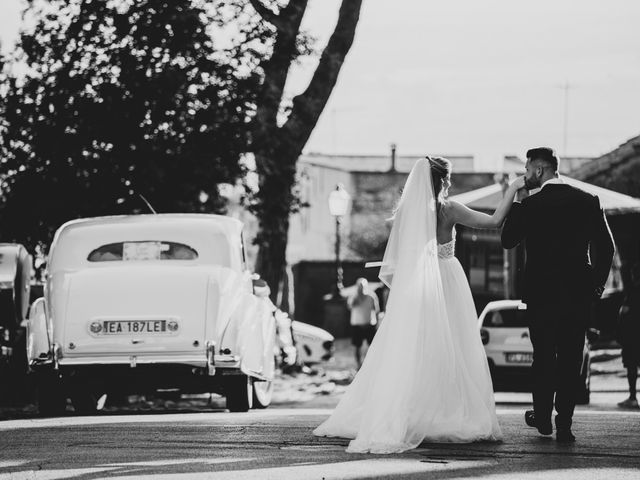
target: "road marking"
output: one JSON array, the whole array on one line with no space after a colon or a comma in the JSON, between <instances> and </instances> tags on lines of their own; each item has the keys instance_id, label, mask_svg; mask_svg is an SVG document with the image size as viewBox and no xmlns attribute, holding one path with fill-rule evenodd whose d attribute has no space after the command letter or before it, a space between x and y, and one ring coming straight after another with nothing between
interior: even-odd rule
<instances>
[{"instance_id":1,"label":"road marking","mask_svg":"<svg viewBox=\"0 0 640 480\"><path fill-rule=\"evenodd\" d=\"M100 474L110 472L114 469L111 468L72 468L68 469L53 469L49 470L45 469L22 471L18 472L0 473L0 480L53 480L73 478L73 477L88 476L96 479L96 474ZM104 476L97 478L105 478Z\"/></svg>"},{"instance_id":2,"label":"road marking","mask_svg":"<svg viewBox=\"0 0 640 480\"><path fill-rule=\"evenodd\" d=\"M156 473L146 475L138 472L133 476L109 476L121 480L144 480L148 479L161 480L200 480L204 479L227 480L298 480L302 478L329 478L354 479L377 478L383 476L398 476L419 473L462 470L495 465L496 461L461 461L453 460L446 464L436 463L425 463L415 459L385 457L332 463L318 463L306 465L293 465L282 467L263 468L209 472L160 474Z\"/></svg>"},{"instance_id":3,"label":"road marking","mask_svg":"<svg viewBox=\"0 0 640 480\"><path fill-rule=\"evenodd\" d=\"M119 468L126 467L142 467L165 466L170 466L188 464L214 464L235 463L259 460L256 458L221 458L217 459L207 458L192 458L190 459L168 460L145 461L122 463L113 463L97 465L101 467L115 467Z\"/></svg>"},{"instance_id":4,"label":"road marking","mask_svg":"<svg viewBox=\"0 0 640 480\"><path fill-rule=\"evenodd\" d=\"M30 460L9 460L7 461L0 461L0 468L7 468L19 466L30 462Z\"/></svg>"}]
</instances>

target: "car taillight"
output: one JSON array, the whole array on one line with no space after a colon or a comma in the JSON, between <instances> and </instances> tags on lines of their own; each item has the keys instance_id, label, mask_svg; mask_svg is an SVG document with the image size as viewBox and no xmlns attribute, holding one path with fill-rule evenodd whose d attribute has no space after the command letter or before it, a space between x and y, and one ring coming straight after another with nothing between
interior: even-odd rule
<instances>
[{"instance_id":1,"label":"car taillight","mask_svg":"<svg viewBox=\"0 0 640 480\"><path fill-rule=\"evenodd\" d=\"M92 322L90 325L90 329L91 333L95 333L96 334L101 332L103 327L102 328L102 324L99 322Z\"/></svg>"},{"instance_id":2,"label":"car taillight","mask_svg":"<svg viewBox=\"0 0 640 480\"><path fill-rule=\"evenodd\" d=\"M489 340L489 332L485 329L481 329L480 332L481 337L483 345L484 345L488 344Z\"/></svg>"}]
</instances>

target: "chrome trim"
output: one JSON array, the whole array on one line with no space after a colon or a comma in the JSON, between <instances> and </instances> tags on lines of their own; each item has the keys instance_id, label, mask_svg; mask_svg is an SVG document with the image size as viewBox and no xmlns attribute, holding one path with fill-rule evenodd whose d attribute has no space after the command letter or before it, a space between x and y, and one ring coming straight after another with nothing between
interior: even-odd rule
<instances>
[{"instance_id":1,"label":"chrome trim","mask_svg":"<svg viewBox=\"0 0 640 480\"><path fill-rule=\"evenodd\" d=\"M218 368L227 368L236 369L240 370L240 357L235 355L230 355L220 354L214 356L215 363Z\"/></svg>"},{"instance_id":2,"label":"chrome trim","mask_svg":"<svg viewBox=\"0 0 640 480\"><path fill-rule=\"evenodd\" d=\"M155 355L136 354L136 363L138 366L144 364L183 364L203 368L207 367L206 360L203 355L183 355L179 356ZM60 367L80 365L93 365L97 366L102 365L130 365L131 356L130 353L110 356L90 356L66 357L59 362Z\"/></svg>"},{"instance_id":3,"label":"chrome trim","mask_svg":"<svg viewBox=\"0 0 640 480\"><path fill-rule=\"evenodd\" d=\"M62 355L61 348L57 343L54 343L52 348L53 354L53 362L54 370L59 370L60 360L62 359Z\"/></svg>"},{"instance_id":4,"label":"chrome trim","mask_svg":"<svg viewBox=\"0 0 640 480\"><path fill-rule=\"evenodd\" d=\"M216 355L215 354L215 343L208 340L205 344L206 357L207 375L211 376L215 375L215 363L216 365L215 359Z\"/></svg>"}]
</instances>

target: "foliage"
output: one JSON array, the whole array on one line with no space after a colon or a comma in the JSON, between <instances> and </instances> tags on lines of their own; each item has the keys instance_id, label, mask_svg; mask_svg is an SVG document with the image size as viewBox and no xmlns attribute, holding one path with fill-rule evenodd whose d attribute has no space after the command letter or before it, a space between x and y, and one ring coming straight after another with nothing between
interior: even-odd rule
<instances>
[{"instance_id":1,"label":"foliage","mask_svg":"<svg viewBox=\"0 0 640 480\"><path fill-rule=\"evenodd\" d=\"M235 182L246 173L240 158L247 148L249 122L252 115L259 78L255 67L262 53L251 48L250 36L265 33L254 25L236 44L218 45L212 30L224 26L224 11L212 11L205 2L193 0L111 0L51 0L30 3L25 16L34 27L21 33L18 54L9 60L13 71L2 78L0 138L0 221L3 241L14 240L32 246L49 242L55 229L69 219L98 215L149 212L139 195L144 195L158 212L221 212L225 207L216 185Z\"/></svg>"}]
</instances>

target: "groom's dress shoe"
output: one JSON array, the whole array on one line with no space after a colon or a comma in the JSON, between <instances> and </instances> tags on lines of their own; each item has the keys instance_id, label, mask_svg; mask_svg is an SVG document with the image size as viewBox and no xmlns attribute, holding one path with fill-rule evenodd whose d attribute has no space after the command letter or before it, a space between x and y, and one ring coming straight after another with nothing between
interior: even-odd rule
<instances>
[{"instance_id":1,"label":"groom's dress shoe","mask_svg":"<svg viewBox=\"0 0 640 480\"><path fill-rule=\"evenodd\" d=\"M536 421L535 414L533 410L527 410L525 413L525 421L527 425L531 427L536 428L541 435L551 435L553 431L551 421L540 424Z\"/></svg>"},{"instance_id":2,"label":"groom's dress shoe","mask_svg":"<svg viewBox=\"0 0 640 480\"><path fill-rule=\"evenodd\" d=\"M556 433L556 438L557 442L562 443L572 443L576 441L576 437L572 433L571 429L558 429Z\"/></svg>"}]
</instances>

